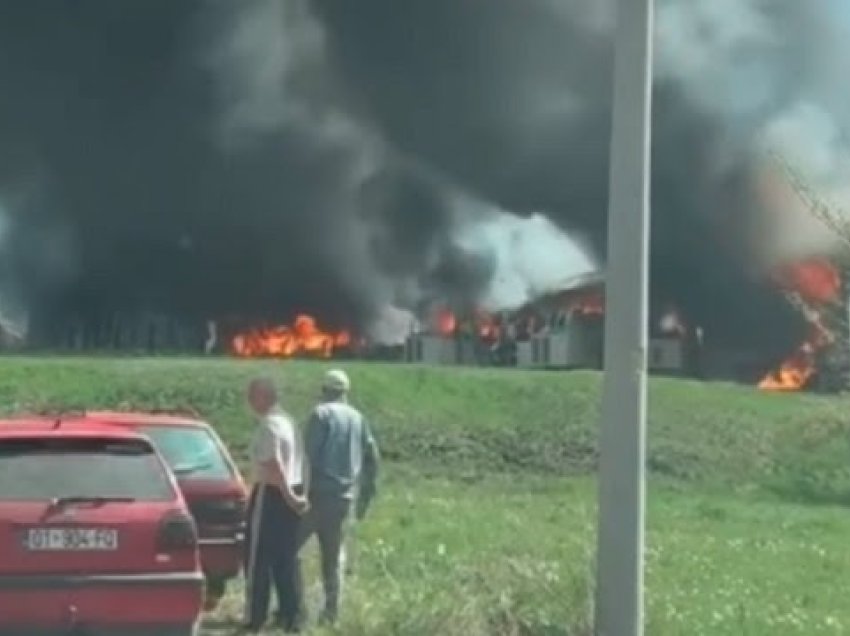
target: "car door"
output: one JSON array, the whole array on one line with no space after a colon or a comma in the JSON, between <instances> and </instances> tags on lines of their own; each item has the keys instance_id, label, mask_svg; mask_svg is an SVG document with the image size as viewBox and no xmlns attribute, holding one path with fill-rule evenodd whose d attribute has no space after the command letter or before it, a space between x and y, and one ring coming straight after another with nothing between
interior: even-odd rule
<instances>
[{"instance_id":1,"label":"car door","mask_svg":"<svg viewBox=\"0 0 850 636\"><path fill-rule=\"evenodd\" d=\"M198 525L202 561L206 572L211 575L229 577L237 575L241 565L246 501L247 497L243 481L224 446L213 430L207 426L174 426L152 424L140 426L136 429L151 438L163 454L177 478L188 505Z\"/></svg>"}]
</instances>

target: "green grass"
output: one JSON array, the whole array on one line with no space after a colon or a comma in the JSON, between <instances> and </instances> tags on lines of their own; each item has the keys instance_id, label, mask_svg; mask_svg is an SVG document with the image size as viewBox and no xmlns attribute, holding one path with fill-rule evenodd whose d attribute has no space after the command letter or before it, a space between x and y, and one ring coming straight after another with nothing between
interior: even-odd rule
<instances>
[{"instance_id":1,"label":"green grass","mask_svg":"<svg viewBox=\"0 0 850 636\"><path fill-rule=\"evenodd\" d=\"M350 364L355 400L371 418L388 462L373 515L357 531L358 565L349 585L339 635L590 635L595 525L596 428L598 424L599 380L597 374L418 368L401 366ZM653 636L825 634L850 634L850 552L846 549L850 518L844 507L850 500L850 399L799 395L768 395L745 387L657 379L651 382L649 460L650 472L647 569L647 633ZM48 407L136 405L140 407L192 405L213 421L237 456L242 457L253 426L243 403L244 384L256 373L271 373L280 380L286 407L302 418L316 394L324 364L171 359L74 359L0 358L0 408L8 412ZM229 634L242 605L236 588L210 622L206 634ZM311 545L307 568L315 579L314 549Z\"/></svg>"}]
</instances>

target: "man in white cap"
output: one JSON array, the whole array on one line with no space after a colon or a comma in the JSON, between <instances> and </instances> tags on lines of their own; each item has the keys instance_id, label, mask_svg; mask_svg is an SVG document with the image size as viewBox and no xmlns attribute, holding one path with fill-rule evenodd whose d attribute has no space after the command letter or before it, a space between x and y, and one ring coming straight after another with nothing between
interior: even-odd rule
<instances>
[{"instance_id":1,"label":"man in white cap","mask_svg":"<svg viewBox=\"0 0 850 636\"><path fill-rule=\"evenodd\" d=\"M322 386L322 399L312 412L308 422L305 437L305 452L309 465L308 489L311 511L303 518L300 546L315 533L319 541L325 597L324 620L334 622L337 616L342 584L341 562L343 558L345 535L353 502L357 519L362 521L375 494L379 457L378 447L367 422L360 412L348 403L350 382L346 372L335 368L326 373Z\"/></svg>"}]
</instances>

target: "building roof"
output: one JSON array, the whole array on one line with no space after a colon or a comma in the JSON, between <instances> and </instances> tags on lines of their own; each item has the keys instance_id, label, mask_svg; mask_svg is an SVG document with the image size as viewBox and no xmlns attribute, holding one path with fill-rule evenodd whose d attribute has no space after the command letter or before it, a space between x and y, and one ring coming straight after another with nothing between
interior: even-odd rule
<instances>
[{"instance_id":1,"label":"building roof","mask_svg":"<svg viewBox=\"0 0 850 636\"><path fill-rule=\"evenodd\" d=\"M599 271L590 272L570 277L563 282L557 289L551 291L548 295L556 295L561 293L589 287L604 285L605 279L604 271L598 270Z\"/></svg>"},{"instance_id":2,"label":"building roof","mask_svg":"<svg viewBox=\"0 0 850 636\"><path fill-rule=\"evenodd\" d=\"M593 272L572 277L564 282L557 290L552 291L529 302L517 309L514 313L519 314L551 304L558 304L579 293L597 289L603 287L605 281L603 272Z\"/></svg>"}]
</instances>

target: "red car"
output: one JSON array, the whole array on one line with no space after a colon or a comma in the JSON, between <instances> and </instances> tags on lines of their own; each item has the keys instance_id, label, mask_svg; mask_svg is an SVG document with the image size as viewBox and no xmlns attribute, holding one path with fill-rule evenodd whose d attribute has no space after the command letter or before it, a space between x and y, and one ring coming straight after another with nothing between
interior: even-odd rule
<instances>
[{"instance_id":1,"label":"red car","mask_svg":"<svg viewBox=\"0 0 850 636\"><path fill-rule=\"evenodd\" d=\"M205 609L214 609L225 592L228 581L239 575L242 568L247 492L244 482L236 465L215 430L195 414L187 415L157 412L87 412L87 418L109 424L130 428L149 437L159 449L174 473L198 527L202 566L207 580L207 597Z\"/></svg>"},{"instance_id":2,"label":"red car","mask_svg":"<svg viewBox=\"0 0 850 636\"><path fill-rule=\"evenodd\" d=\"M188 636L197 632L202 607L204 578L200 566L196 527L171 472L150 441L139 434L79 418L68 420L21 420L0 422L0 634L124 634L136 636Z\"/></svg>"}]
</instances>

